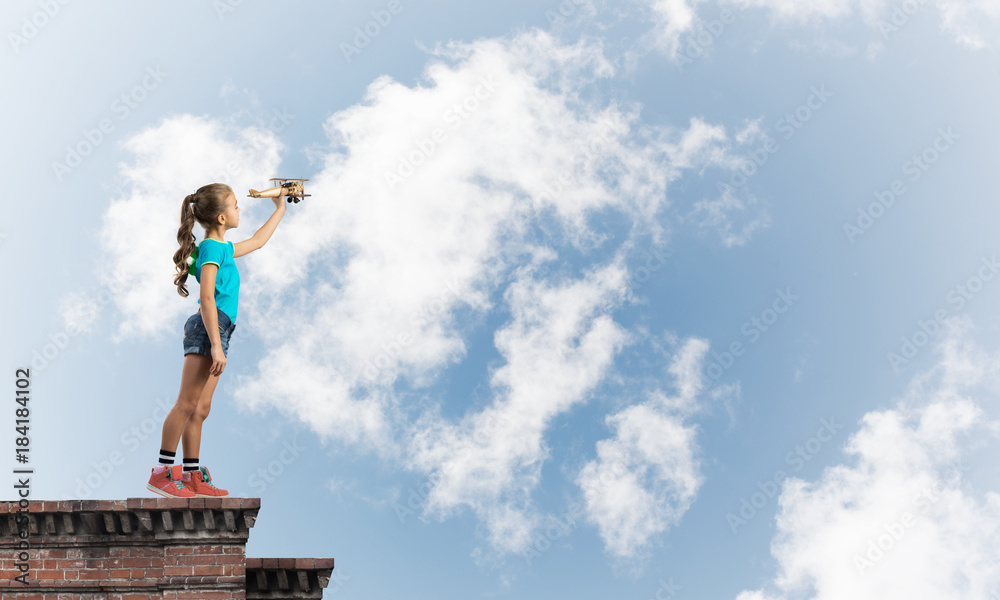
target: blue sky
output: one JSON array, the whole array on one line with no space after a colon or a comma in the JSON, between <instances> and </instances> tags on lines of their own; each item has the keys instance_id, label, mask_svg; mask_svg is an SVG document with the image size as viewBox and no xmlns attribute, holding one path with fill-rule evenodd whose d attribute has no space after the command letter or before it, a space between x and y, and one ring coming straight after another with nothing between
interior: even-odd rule
<instances>
[{"instance_id":1,"label":"blue sky","mask_svg":"<svg viewBox=\"0 0 1000 600\"><path fill-rule=\"evenodd\" d=\"M162 416L180 387L182 325L198 305L176 293L171 275L180 202L202 184L223 180L240 195L241 225L226 240L246 240L271 215L270 203L242 197L272 177L308 177L310 198L291 206L267 246L238 260L242 283L236 333L202 438L201 461L233 496L262 497L262 508L247 548L249 556L335 557L338 566L325 598L409 596L433 598L730 598L748 600L909 597L1000 598L1000 472L996 466L1000 345L996 183L998 6L981 0L821 0L659 0L474 3L443 2L204 2L180 7L114 2L97 7L55 1L5 4L3 70L18 91L2 94L10 218L0 228L0 256L9 267L2 358L7 368L33 367L32 458L35 498L122 498L148 495L144 485L158 452Z\"/></svg>"}]
</instances>

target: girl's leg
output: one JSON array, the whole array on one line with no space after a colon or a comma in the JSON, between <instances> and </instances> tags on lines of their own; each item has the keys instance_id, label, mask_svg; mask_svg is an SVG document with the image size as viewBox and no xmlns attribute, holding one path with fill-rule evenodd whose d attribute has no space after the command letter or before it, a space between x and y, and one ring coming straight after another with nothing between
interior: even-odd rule
<instances>
[{"instance_id":1,"label":"girl's leg","mask_svg":"<svg viewBox=\"0 0 1000 600\"><path fill-rule=\"evenodd\" d=\"M201 432L203 423L210 411L213 394L221 376L209 376L205 384L195 411L187 421L184 428L182 438L183 454L184 458L194 458L199 457Z\"/></svg>"},{"instance_id":2,"label":"girl's leg","mask_svg":"<svg viewBox=\"0 0 1000 600\"><path fill-rule=\"evenodd\" d=\"M193 353L185 356L183 365L180 391L177 400L165 419L162 432L161 449L175 452L181 435L190 416L195 413L202 393L210 377L209 372L212 362L212 358L199 354Z\"/></svg>"}]
</instances>

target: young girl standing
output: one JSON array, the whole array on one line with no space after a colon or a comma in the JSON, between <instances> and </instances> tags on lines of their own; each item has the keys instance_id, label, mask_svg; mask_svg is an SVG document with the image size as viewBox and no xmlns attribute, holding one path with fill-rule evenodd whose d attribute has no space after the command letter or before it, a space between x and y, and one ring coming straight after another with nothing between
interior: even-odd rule
<instances>
[{"instance_id":1,"label":"young girl standing","mask_svg":"<svg viewBox=\"0 0 1000 600\"><path fill-rule=\"evenodd\" d=\"M159 464L153 468L146 488L166 497L225 497L229 492L214 486L207 468L198 464L202 424L210 412L212 396L227 362L229 340L235 328L240 280L234 259L263 247L270 238L285 212L284 192L274 199L275 211L266 223L249 239L236 243L223 241L226 230L238 228L240 211L234 192L227 184L213 183L202 187L184 199L181 210L181 222L177 237L180 247L173 257L178 272L174 280L181 297L189 296L185 284L190 271L200 283L199 311L188 318L184 330L184 360L179 394L163 425ZM197 247L196 261L190 267L187 261L195 252L193 229L196 220L205 230L204 240ZM179 440L183 442L183 470L173 464Z\"/></svg>"}]
</instances>

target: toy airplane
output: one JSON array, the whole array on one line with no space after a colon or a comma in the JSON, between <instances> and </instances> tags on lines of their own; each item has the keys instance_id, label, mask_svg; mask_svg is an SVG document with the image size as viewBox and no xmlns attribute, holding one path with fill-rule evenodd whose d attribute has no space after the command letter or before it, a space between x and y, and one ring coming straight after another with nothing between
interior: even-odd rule
<instances>
[{"instance_id":1,"label":"toy airplane","mask_svg":"<svg viewBox=\"0 0 1000 600\"><path fill-rule=\"evenodd\" d=\"M304 182L309 179L295 179L271 178L270 181L275 181L280 182L277 186L261 191L250 189L247 197L258 198L268 197L272 198L280 196L282 188L288 202L300 202L302 198L307 197L312 195L304 193Z\"/></svg>"}]
</instances>

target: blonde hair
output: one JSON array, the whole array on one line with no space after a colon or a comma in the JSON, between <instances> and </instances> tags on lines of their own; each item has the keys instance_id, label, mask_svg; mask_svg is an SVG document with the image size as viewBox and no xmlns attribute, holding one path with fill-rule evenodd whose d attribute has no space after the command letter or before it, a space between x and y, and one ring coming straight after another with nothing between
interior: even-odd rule
<instances>
[{"instance_id":1,"label":"blonde hair","mask_svg":"<svg viewBox=\"0 0 1000 600\"><path fill-rule=\"evenodd\" d=\"M177 272L174 279L179 294L183 297L188 297L189 293L185 285L189 272L188 260L196 248L193 231L195 220L207 231L215 225L218 215L226 211L226 200L233 191L228 185L220 183L212 183L201 187L193 194L186 196L182 203L180 218L180 226L177 234L177 238L180 248L174 253L173 258Z\"/></svg>"}]
</instances>

